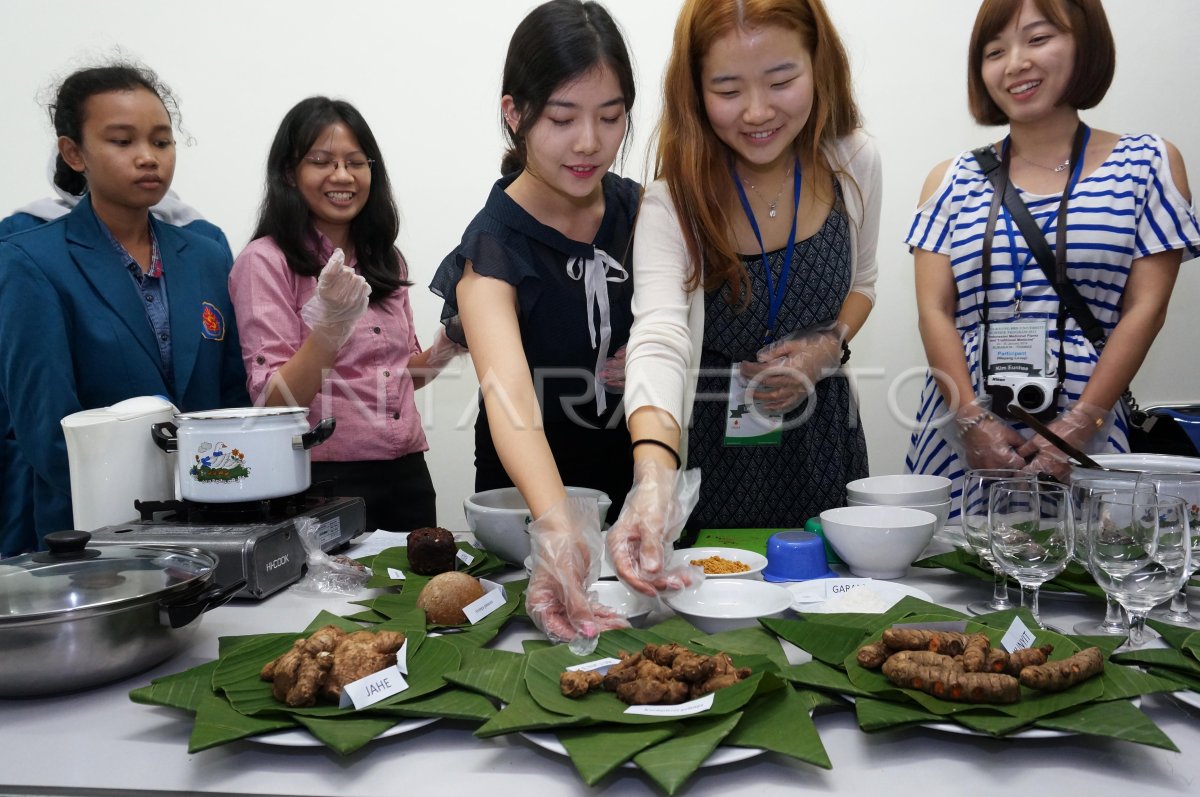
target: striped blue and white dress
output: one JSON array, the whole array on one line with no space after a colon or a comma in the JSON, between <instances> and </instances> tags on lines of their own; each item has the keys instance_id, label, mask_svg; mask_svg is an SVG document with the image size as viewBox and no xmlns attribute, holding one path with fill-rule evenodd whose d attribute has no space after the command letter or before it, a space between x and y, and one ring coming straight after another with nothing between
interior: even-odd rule
<instances>
[{"instance_id":1,"label":"striped blue and white dress","mask_svg":"<svg viewBox=\"0 0 1200 797\"><path fill-rule=\"evenodd\" d=\"M1164 141L1155 135L1127 135L1120 138L1111 155L1093 173L1079 180L1068 201L1067 273L1108 335L1119 321L1121 301L1132 263L1140 257L1183 248L1185 260L1200 255L1200 229L1194 211L1172 180ZM956 321L977 393L981 393L979 369L979 325L982 300L981 251L993 189L969 151L955 159L938 190L919 207L905 242L911 247L949 256L958 293ZM991 319L1014 313L1019 301L1022 318L1043 317L1048 320L1051 362L1057 362L1059 341L1055 322L1060 302L1008 213L1003 209L996 223L988 300ZM927 373L906 462L907 471L942 475L957 480L967 466L953 447L952 416L931 375ZM1059 409L1078 399L1099 358L1073 318L1067 315L1065 339L1066 376ZM1056 236L1056 216L1061 196L1019 192L1053 250ZM1127 420L1120 404L1108 437L1093 441L1089 453L1128 450ZM1016 427L1028 436L1031 432L1017 423Z\"/></svg>"}]
</instances>

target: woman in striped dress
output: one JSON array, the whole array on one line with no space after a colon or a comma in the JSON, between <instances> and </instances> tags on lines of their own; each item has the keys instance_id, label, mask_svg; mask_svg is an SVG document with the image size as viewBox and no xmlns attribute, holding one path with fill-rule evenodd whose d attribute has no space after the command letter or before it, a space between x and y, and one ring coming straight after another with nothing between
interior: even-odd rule
<instances>
[{"instance_id":1,"label":"woman in striped dress","mask_svg":"<svg viewBox=\"0 0 1200 797\"><path fill-rule=\"evenodd\" d=\"M906 241L914 252L920 329L930 366L906 463L909 471L957 478L967 468L1016 468L1068 477L1066 456L1019 423L998 416L1004 408L991 405L979 364L984 348L981 320L1043 320L1048 370L1058 369L1053 431L1089 452L1127 451L1127 419L1120 401L1162 324L1181 260L1200 255L1200 229L1192 209L1182 157L1173 145L1154 135L1124 135L1086 128L1078 111L1096 106L1107 92L1115 66L1114 43L1100 0L985 0L978 13L969 48L969 103L975 119L985 125L1009 124L1009 134L992 149L1054 253L1061 205L1066 215L1065 272L1106 334L1102 356L1089 341L1034 258L1007 208L1000 206L990 226L993 186L970 151L932 169ZM983 269L985 242L990 242L990 269Z\"/></svg>"}]
</instances>

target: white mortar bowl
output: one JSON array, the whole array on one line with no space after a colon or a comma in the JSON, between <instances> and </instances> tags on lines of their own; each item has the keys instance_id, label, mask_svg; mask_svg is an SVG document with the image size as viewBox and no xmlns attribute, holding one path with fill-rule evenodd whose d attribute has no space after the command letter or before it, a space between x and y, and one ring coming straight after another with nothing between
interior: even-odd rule
<instances>
[{"instance_id":1,"label":"white mortar bowl","mask_svg":"<svg viewBox=\"0 0 1200 797\"><path fill-rule=\"evenodd\" d=\"M868 578L895 579L905 575L910 564L917 559L933 537L937 518L932 512L904 507L880 506L859 506L829 509L821 513L820 518L825 537L838 555L855 575Z\"/></svg>"},{"instance_id":2,"label":"white mortar bowl","mask_svg":"<svg viewBox=\"0 0 1200 797\"><path fill-rule=\"evenodd\" d=\"M952 481L946 477L920 474L896 474L870 477L852 481L847 484L847 500L852 499L866 505L887 506L907 506L935 504L950 500Z\"/></svg>"},{"instance_id":3,"label":"white mortar bowl","mask_svg":"<svg viewBox=\"0 0 1200 797\"><path fill-rule=\"evenodd\" d=\"M521 564L531 553L527 526L532 520L529 510L519 491L514 486L484 491L475 493L464 500L464 511L468 528L479 543L487 550L514 564ZM602 525L606 514L612 502L608 495L599 490L570 486L566 488L569 497L594 497L598 499L599 517Z\"/></svg>"},{"instance_id":4,"label":"white mortar bowl","mask_svg":"<svg viewBox=\"0 0 1200 797\"><path fill-rule=\"evenodd\" d=\"M758 619L765 617L783 617L792 603L792 595L785 587L767 582L742 578L743 579L705 580L696 590L686 590L676 595L665 597L665 601L672 610L699 629L709 634L758 625Z\"/></svg>"}]
</instances>

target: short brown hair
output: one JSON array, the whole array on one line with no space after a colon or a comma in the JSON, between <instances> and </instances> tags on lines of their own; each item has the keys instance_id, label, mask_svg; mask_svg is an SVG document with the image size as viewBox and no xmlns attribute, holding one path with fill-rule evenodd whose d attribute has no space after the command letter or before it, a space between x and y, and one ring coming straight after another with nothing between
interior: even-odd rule
<instances>
[{"instance_id":1,"label":"short brown hair","mask_svg":"<svg viewBox=\"0 0 1200 797\"><path fill-rule=\"evenodd\" d=\"M1034 0L1035 4L1051 24L1074 37L1076 48L1072 77L1061 100L1076 110L1092 108L1100 103L1112 82L1115 70L1115 44L1101 0ZM1022 0L984 0L978 13L971 36L968 59L968 98L971 115L982 125L1004 125L1009 119L992 99L982 78L983 53L986 47L1014 17L1021 8Z\"/></svg>"}]
</instances>

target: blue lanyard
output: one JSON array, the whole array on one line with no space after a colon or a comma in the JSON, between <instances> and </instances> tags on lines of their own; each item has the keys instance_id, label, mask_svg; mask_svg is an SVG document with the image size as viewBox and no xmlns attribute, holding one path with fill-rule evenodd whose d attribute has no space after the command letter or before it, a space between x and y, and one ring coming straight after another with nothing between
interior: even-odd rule
<instances>
[{"instance_id":1,"label":"blue lanyard","mask_svg":"<svg viewBox=\"0 0 1200 797\"><path fill-rule=\"evenodd\" d=\"M759 227L735 167L731 164L730 168L739 199L759 245L765 276L769 301L767 325L763 343L768 344L774 339L776 322L784 297L794 253L797 228L798 213L802 182L800 163L797 156L794 166L794 186L793 217L787 244L785 260L781 269L779 284L775 285Z\"/></svg>"},{"instance_id":2,"label":"blue lanyard","mask_svg":"<svg viewBox=\"0 0 1200 797\"><path fill-rule=\"evenodd\" d=\"M1009 240L1010 258L1014 271L1014 295L1015 307L1019 309L1023 295L1023 273L1027 266L1035 259L1032 250L1018 268L1018 258L1015 233L1015 225L1006 207L1002 204L999 211L1005 216L1005 226ZM1090 136L1090 127L1083 125L1082 143L1078 154L1072 153L1075 163L1067 185L1064 190L1060 203L1067 203L1081 175L1087 147ZM1042 234L1046 238L1052 222L1056 220L1058 214L1052 214L1047 217L1042 226ZM1002 155L1009 150L1011 136L1006 136L1003 144ZM1056 236L1067 234L1065 230L1056 230Z\"/></svg>"}]
</instances>

